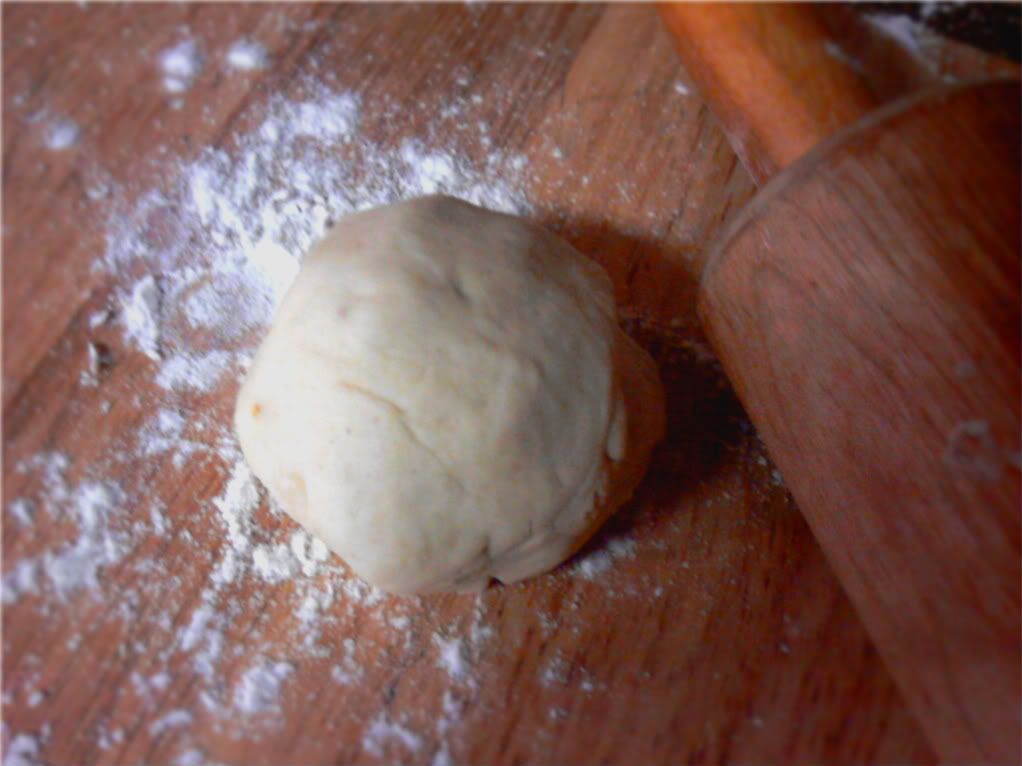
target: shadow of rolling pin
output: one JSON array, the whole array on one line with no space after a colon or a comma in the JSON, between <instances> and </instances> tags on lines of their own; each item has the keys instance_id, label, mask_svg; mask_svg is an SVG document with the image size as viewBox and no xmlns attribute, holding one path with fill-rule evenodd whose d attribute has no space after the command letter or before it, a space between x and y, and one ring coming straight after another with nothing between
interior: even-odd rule
<instances>
[{"instance_id":1,"label":"shadow of rolling pin","mask_svg":"<svg viewBox=\"0 0 1022 766\"><path fill-rule=\"evenodd\" d=\"M805 5L661 5L687 70L762 190L712 248L700 285L700 316L731 381L910 706L942 759L956 763L1020 762L1020 576L1020 203L1020 87L1017 79L941 86L879 108L853 71L826 52L823 28Z\"/></svg>"}]
</instances>

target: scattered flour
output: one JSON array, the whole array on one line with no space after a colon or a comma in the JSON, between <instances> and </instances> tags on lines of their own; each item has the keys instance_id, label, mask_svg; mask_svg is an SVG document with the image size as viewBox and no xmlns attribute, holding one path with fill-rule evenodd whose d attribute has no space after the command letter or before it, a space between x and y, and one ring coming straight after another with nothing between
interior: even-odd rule
<instances>
[{"instance_id":1,"label":"scattered flour","mask_svg":"<svg viewBox=\"0 0 1022 766\"><path fill-rule=\"evenodd\" d=\"M150 724L149 729L150 733L155 736L159 735L169 729L176 728L189 725L192 721L192 714L186 710L178 709L169 712L156 719Z\"/></svg>"},{"instance_id":2,"label":"scattered flour","mask_svg":"<svg viewBox=\"0 0 1022 766\"><path fill-rule=\"evenodd\" d=\"M27 526L33 524L35 512L33 503L25 498L17 498L8 504L7 508L11 517L20 524Z\"/></svg>"},{"instance_id":3,"label":"scattered flour","mask_svg":"<svg viewBox=\"0 0 1022 766\"><path fill-rule=\"evenodd\" d=\"M616 560L624 558L634 558L637 547L635 541L627 538L616 538L598 549L588 554L573 566L572 572L587 580L596 580L611 568Z\"/></svg>"},{"instance_id":4,"label":"scattered flour","mask_svg":"<svg viewBox=\"0 0 1022 766\"><path fill-rule=\"evenodd\" d=\"M235 689L233 697L234 709L241 714L250 715L277 711L279 707L279 692L282 682L295 671L292 663L284 662L261 661L248 669L241 677Z\"/></svg>"},{"instance_id":5,"label":"scattered flour","mask_svg":"<svg viewBox=\"0 0 1022 766\"><path fill-rule=\"evenodd\" d=\"M432 766L448 766L453 763L448 744L448 733L461 718L466 705L464 701L457 698L451 690L446 690L441 699L441 713L437 720L435 727L436 736L440 741L440 745L435 753L431 762Z\"/></svg>"},{"instance_id":6,"label":"scattered flour","mask_svg":"<svg viewBox=\"0 0 1022 766\"><path fill-rule=\"evenodd\" d=\"M13 735L5 749L3 760L3 766L37 766L39 762L38 758L40 747L40 743L36 737L21 733Z\"/></svg>"},{"instance_id":7,"label":"scattered flour","mask_svg":"<svg viewBox=\"0 0 1022 766\"><path fill-rule=\"evenodd\" d=\"M131 549L130 534L116 523L125 498L121 487L109 481L85 480L73 487L69 486L65 474L69 465L66 456L59 453L42 453L37 461L46 479L35 502L48 519L60 524L69 522L77 528L76 534L67 542L36 556L20 558L3 579L2 598L4 604L14 603L26 594L36 592L45 585L57 599L65 600L79 588L98 589L101 569L117 562Z\"/></svg>"},{"instance_id":8,"label":"scattered flour","mask_svg":"<svg viewBox=\"0 0 1022 766\"><path fill-rule=\"evenodd\" d=\"M144 455L151 456L171 452L186 458L197 452L207 449L204 444L187 439L184 434L188 428L188 421L180 411L169 407L159 409L155 416L140 430L141 450Z\"/></svg>"},{"instance_id":9,"label":"scattered flour","mask_svg":"<svg viewBox=\"0 0 1022 766\"><path fill-rule=\"evenodd\" d=\"M447 744L444 741L436 752L431 762L431 766L454 766L454 762L451 757Z\"/></svg>"},{"instance_id":10,"label":"scattered flour","mask_svg":"<svg viewBox=\"0 0 1022 766\"><path fill-rule=\"evenodd\" d=\"M467 678L469 670L463 648L462 639L457 637L446 639L435 635L434 640L439 649L439 665L445 669L453 680L461 681Z\"/></svg>"},{"instance_id":11,"label":"scattered flour","mask_svg":"<svg viewBox=\"0 0 1022 766\"><path fill-rule=\"evenodd\" d=\"M203 604L193 611L189 622L180 635L180 645L183 650L188 651L196 647L209 635L207 630L215 615L213 608L207 604Z\"/></svg>"},{"instance_id":12,"label":"scattered flour","mask_svg":"<svg viewBox=\"0 0 1022 766\"><path fill-rule=\"evenodd\" d=\"M377 718L373 720L364 734L362 742L363 749L368 753L375 756L381 756L386 745L390 743L398 743L409 753L414 754L420 749L422 742L421 737L400 724L392 721L384 714L380 714Z\"/></svg>"},{"instance_id":13,"label":"scattered flour","mask_svg":"<svg viewBox=\"0 0 1022 766\"><path fill-rule=\"evenodd\" d=\"M69 148L78 142L80 135L80 129L74 121L68 118L60 118L50 123L45 130L45 144L50 150L61 151Z\"/></svg>"},{"instance_id":14,"label":"scattered flour","mask_svg":"<svg viewBox=\"0 0 1022 766\"><path fill-rule=\"evenodd\" d=\"M181 753L174 761L174 766L201 766L208 762L204 752L195 748L189 748Z\"/></svg>"},{"instance_id":15,"label":"scattered flour","mask_svg":"<svg viewBox=\"0 0 1022 766\"><path fill-rule=\"evenodd\" d=\"M160 349L160 316L161 294L155 279L150 275L146 275L134 283L121 301L120 314L126 337L145 355L156 361L160 361L162 357Z\"/></svg>"},{"instance_id":16,"label":"scattered flour","mask_svg":"<svg viewBox=\"0 0 1022 766\"><path fill-rule=\"evenodd\" d=\"M225 351L213 350L197 354L186 352L177 353L165 360L156 375L155 382L164 389L173 390L191 389L197 391L208 391L212 389L232 364L232 355Z\"/></svg>"},{"instance_id":17,"label":"scattered flour","mask_svg":"<svg viewBox=\"0 0 1022 766\"><path fill-rule=\"evenodd\" d=\"M196 39L185 39L172 47L165 49L159 55L158 60L160 68L163 74L163 88L169 93L180 93L188 90L192 85L195 79L201 71L203 64L203 58Z\"/></svg>"},{"instance_id":18,"label":"scattered flour","mask_svg":"<svg viewBox=\"0 0 1022 766\"><path fill-rule=\"evenodd\" d=\"M560 652L556 652L551 659L545 666L541 674L541 681L544 686L564 685L567 681L570 668L569 664Z\"/></svg>"},{"instance_id":19,"label":"scattered flour","mask_svg":"<svg viewBox=\"0 0 1022 766\"><path fill-rule=\"evenodd\" d=\"M247 40L237 40L228 51L226 59L229 66L234 69L245 71L264 69L270 61L266 50L261 44Z\"/></svg>"}]
</instances>

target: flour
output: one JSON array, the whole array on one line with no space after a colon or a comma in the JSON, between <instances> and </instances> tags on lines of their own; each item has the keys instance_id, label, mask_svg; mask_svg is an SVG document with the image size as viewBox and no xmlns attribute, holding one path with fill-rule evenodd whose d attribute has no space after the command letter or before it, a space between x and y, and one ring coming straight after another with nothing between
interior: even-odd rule
<instances>
[{"instance_id":1,"label":"flour","mask_svg":"<svg viewBox=\"0 0 1022 766\"><path fill-rule=\"evenodd\" d=\"M142 453L147 456L153 456L168 452L179 454L183 457L187 457L206 448L204 444L186 439L185 434L188 426L188 422L182 413L172 408L161 408L157 412L155 417L146 424L140 432Z\"/></svg>"},{"instance_id":2,"label":"flour","mask_svg":"<svg viewBox=\"0 0 1022 766\"><path fill-rule=\"evenodd\" d=\"M133 673L131 677L132 684L140 695L146 697L151 697L153 693L162 691L166 689L170 683L171 678L169 674L165 672L160 672L150 677L145 677L137 673Z\"/></svg>"},{"instance_id":3,"label":"flour","mask_svg":"<svg viewBox=\"0 0 1022 766\"><path fill-rule=\"evenodd\" d=\"M567 683L570 666L561 653L557 651L545 666L540 677L541 681L544 686L562 686Z\"/></svg>"},{"instance_id":4,"label":"flour","mask_svg":"<svg viewBox=\"0 0 1022 766\"><path fill-rule=\"evenodd\" d=\"M164 50L159 54L158 62L163 75L163 88L169 93L180 93L189 89L202 69L203 63L203 58L196 39L185 39L174 46Z\"/></svg>"},{"instance_id":5,"label":"flour","mask_svg":"<svg viewBox=\"0 0 1022 766\"><path fill-rule=\"evenodd\" d=\"M421 748L421 737L400 724L392 721L384 714L380 714L369 726L363 737L362 746L365 751L376 756L381 756L386 745L393 743L400 745L406 752L414 754Z\"/></svg>"},{"instance_id":6,"label":"flour","mask_svg":"<svg viewBox=\"0 0 1022 766\"><path fill-rule=\"evenodd\" d=\"M292 556L289 547L284 543L273 545L264 545L256 547L252 553L253 572L263 580L270 583L280 582L291 579L297 571L296 562Z\"/></svg>"},{"instance_id":7,"label":"flour","mask_svg":"<svg viewBox=\"0 0 1022 766\"><path fill-rule=\"evenodd\" d=\"M635 557L637 547L635 541L627 538L618 538L611 541L606 545L586 555L573 566L571 571L581 577L588 580L594 580L609 570L617 559Z\"/></svg>"},{"instance_id":8,"label":"flour","mask_svg":"<svg viewBox=\"0 0 1022 766\"><path fill-rule=\"evenodd\" d=\"M208 628L215 617L215 613L210 605L204 603L193 611L189 622L179 636L181 649L188 651L196 647L209 635Z\"/></svg>"},{"instance_id":9,"label":"flour","mask_svg":"<svg viewBox=\"0 0 1022 766\"><path fill-rule=\"evenodd\" d=\"M173 390L190 389L196 391L209 391L216 385L236 358L224 351L215 350L197 354L185 352L176 354L165 360L155 377L155 382L164 389Z\"/></svg>"},{"instance_id":10,"label":"flour","mask_svg":"<svg viewBox=\"0 0 1022 766\"><path fill-rule=\"evenodd\" d=\"M155 736L161 734L167 730L170 729L189 725L192 721L192 714L186 710L179 709L173 710L163 715L152 722L149 727L150 732Z\"/></svg>"},{"instance_id":11,"label":"flour","mask_svg":"<svg viewBox=\"0 0 1022 766\"><path fill-rule=\"evenodd\" d=\"M80 129L74 121L68 118L60 118L47 125L45 132L45 143L48 149L55 151L61 151L69 148L78 142L80 134Z\"/></svg>"},{"instance_id":12,"label":"flour","mask_svg":"<svg viewBox=\"0 0 1022 766\"><path fill-rule=\"evenodd\" d=\"M8 510L12 518L20 524L27 526L33 524L35 512L34 505L31 501L24 498L17 498L8 504Z\"/></svg>"},{"instance_id":13,"label":"flour","mask_svg":"<svg viewBox=\"0 0 1022 766\"><path fill-rule=\"evenodd\" d=\"M208 761L203 751L195 748L189 748L181 753L174 761L174 766L201 766Z\"/></svg>"},{"instance_id":14,"label":"flour","mask_svg":"<svg viewBox=\"0 0 1022 766\"><path fill-rule=\"evenodd\" d=\"M434 756L431 762L431 766L454 766L454 762L452 759L446 743L443 743Z\"/></svg>"},{"instance_id":15,"label":"flour","mask_svg":"<svg viewBox=\"0 0 1022 766\"><path fill-rule=\"evenodd\" d=\"M266 49L258 43L246 40L237 40L227 52L226 61L232 69L247 71L262 69L268 65L269 59Z\"/></svg>"},{"instance_id":16,"label":"flour","mask_svg":"<svg viewBox=\"0 0 1022 766\"><path fill-rule=\"evenodd\" d=\"M282 683L295 669L290 663L261 660L243 673L236 687L233 698L235 711L247 715L252 715L276 711L278 707L278 694Z\"/></svg>"},{"instance_id":17,"label":"flour","mask_svg":"<svg viewBox=\"0 0 1022 766\"><path fill-rule=\"evenodd\" d=\"M452 679L456 681L462 681L468 677L468 667L461 639L457 637L446 639L435 635L434 640L439 649L439 665L445 669Z\"/></svg>"},{"instance_id":18,"label":"flour","mask_svg":"<svg viewBox=\"0 0 1022 766\"><path fill-rule=\"evenodd\" d=\"M155 279L150 275L146 275L134 283L129 291L122 298L120 304L120 315L126 337L130 341L145 355L156 361L160 361L162 356L160 349L160 313L161 295Z\"/></svg>"},{"instance_id":19,"label":"flour","mask_svg":"<svg viewBox=\"0 0 1022 766\"><path fill-rule=\"evenodd\" d=\"M3 579L2 598L4 603L14 603L24 595L45 588L57 599L63 600L80 588L97 589L102 569L121 560L131 547L130 535L116 524L125 495L118 485L111 482L88 480L71 487L66 480L67 457L58 453L43 453L37 462L47 480L35 500L41 513L60 523L71 522L78 530L72 539L37 556L21 558Z\"/></svg>"},{"instance_id":20,"label":"flour","mask_svg":"<svg viewBox=\"0 0 1022 766\"><path fill-rule=\"evenodd\" d=\"M11 739L4 752L3 766L35 766L39 763L38 756L40 748L40 744L36 737L25 734L16 734Z\"/></svg>"},{"instance_id":21,"label":"flour","mask_svg":"<svg viewBox=\"0 0 1022 766\"><path fill-rule=\"evenodd\" d=\"M446 690L442 696L440 707L440 714L435 725L436 736L440 740L440 744L431 761L432 766L450 766L453 762L449 749L448 740L448 733L460 720L466 705L464 701L457 698L451 690Z\"/></svg>"}]
</instances>

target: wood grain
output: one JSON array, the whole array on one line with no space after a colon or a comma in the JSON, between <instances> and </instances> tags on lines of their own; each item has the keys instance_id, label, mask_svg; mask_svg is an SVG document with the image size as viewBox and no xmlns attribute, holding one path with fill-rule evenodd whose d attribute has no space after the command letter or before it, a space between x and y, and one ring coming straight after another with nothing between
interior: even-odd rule
<instances>
[{"instance_id":1,"label":"wood grain","mask_svg":"<svg viewBox=\"0 0 1022 766\"><path fill-rule=\"evenodd\" d=\"M825 24L813 7L802 4L755 3L664 3L659 6L662 17L673 34L682 59L702 95L721 122L733 148L757 183L766 181L841 128L868 114L876 105L865 83L849 62L834 56L829 49Z\"/></svg>"},{"instance_id":2,"label":"wood grain","mask_svg":"<svg viewBox=\"0 0 1022 766\"><path fill-rule=\"evenodd\" d=\"M941 757L951 762L1015 763L1020 759L1020 555L1020 335L1020 96L1018 81L946 89L885 109L820 147L770 184L740 215L704 274L700 313L729 374L835 568Z\"/></svg>"},{"instance_id":3,"label":"wood grain","mask_svg":"<svg viewBox=\"0 0 1022 766\"><path fill-rule=\"evenodd\" d=\"M74 532L43 514L29 527L12 520L10 500L37 492L39 477L15 471L18 462L46 448L69 454L74 478L102 468L123 433L142 423L156 394L146 362L112 327L89 328L88 317L108 304L129 276L93 270L117 214L115 202L172 185L181 165L210 145L231 153L235 137L255 124L269 97L297 93L305 75L363 95L363 131L382 145L451 130L435 117L452 96L482 96L479 112L497 145L527 155L532 214L609 268L629 331L658 358L668 393L669 433L640 492L589 549L630 538L638 550L591 581L567 569L519 586L492 589L481 597L439 597L369 606L339 593L328 611L319 657L302 653L296 582L237 588L221 606L231 616L230 647L215 667L214 689L229 694L254 659L265 655L293 665L276 714L260 720L209 710L200 701L204 680L174 642L194 613L223 534L208 509L226 480L220 463L154 461L143 473L117 477L163 503L172 528L142 543L135 555L158 561L157 571L140 576L127 564L102 570L100 596L80 591L64 602L45 595L6 604L3 612L4 738L31 732L44 742L38 759L55 764L171 763L192 747L209 761L237 764L431 762L439 752L465 763L931 762L932 756L861 625L705 346L694 314L695 274L705 244L754 189L704 104L675 86L686 81L654 9L646 7L296 5L4 5L3 230L4 571ZM273 65L263 72L231 77L209 63L177 111L158 85L153 56L179 38L181 24L216 56L240 36L258 39L270 49ZM455 682L438 664L437 635L469 636L473 625L492 631L474 645L470 682ZM78 145L61 153L46 150L33 117L42 109L72 116L83 130ZM92 339L109 344L116 362L98 387L79 381ZM214 420L229 417L234 383L181 404ZM414 749L396 739L368 748L365 734L382 715L418 736ZM342 685L329 676L349 638L362 676ZM294 525L261 509L257 517L269 541L286 541ZM143 696L131 679L169 669L169 684L157 694ZM154 729L162 714L183 708L193 716L188 726ZM84 193L99 178L118 191L114 199L93 199ZM445 694L460 712L440 731ZM387 618L408 615L410 628L395 632ZM126 603L144 578L146 602ZM142 506L123 509L126 523L147 513ZM484 148L465 144L463 154L480 157Z\"/></svg>"}]
</instances>

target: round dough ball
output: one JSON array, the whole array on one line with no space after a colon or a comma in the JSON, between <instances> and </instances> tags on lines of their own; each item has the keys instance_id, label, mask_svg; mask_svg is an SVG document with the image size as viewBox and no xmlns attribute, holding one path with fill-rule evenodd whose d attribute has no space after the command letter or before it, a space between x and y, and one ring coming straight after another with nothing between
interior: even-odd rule
<instances>
[{"instance_id":1,"label":"round dough ball","mask_svg":"<svg viewBox=\"0 0 1022 766\"><path fill-rule=\"evenodd\" d=\"M610 280L602 269L555 236L521 220L444 197L426 197L345 217L309 252L258 353L238 399L235 420L241 446L251 468L285 510L322 540L368 583L396 593L482 588L493 578L509 583L546 571L570 556L633 491L664 428L663 396L654 362L617 327Z\"/></svg>"}]
</instances>

